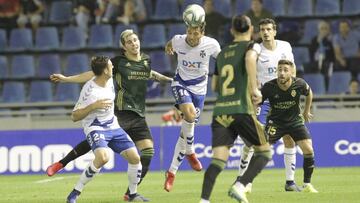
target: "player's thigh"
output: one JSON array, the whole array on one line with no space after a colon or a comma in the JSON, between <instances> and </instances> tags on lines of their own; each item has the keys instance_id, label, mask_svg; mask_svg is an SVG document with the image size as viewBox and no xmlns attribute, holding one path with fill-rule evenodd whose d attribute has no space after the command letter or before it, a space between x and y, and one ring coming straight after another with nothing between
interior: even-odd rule
<instances>
[{"instance_id":1,"label":"player's thigh","mask_svg":"<svg viewBox=\"0 0 360 203\"><path fill-rule=\"evenodd\" d=\"M212 158L219 159L225 161L227 161L229 156L229 151L230 147L228 146L217 146L212 149L213 154Z\"/></svg>"},{"instance_id":2,"label":"player's thigh","mask_svg":"<svg viewBox=\"0 0 360 203\"><path fill-rule=\"evenodd\" d=\"M285 147L287 148L291 148L295 147L295 143L291 136L287 134L282 137L284 144Z\"/></svg>"},{"instance_id":3,"label":"player's thigh","mask_svg":"<svg viewBox=\"0 0 360 203\"><path fill-rule=\"evenodd\" d=\"M124 151L135 147L135 145L131 138L130 137L123 129L119 128L119 129L112 130L113 136L111 140L109 141L108 146L115 152L120 154Z\"/></svg>"},{"instance_id":4,"label":"player's thigh","mask_svg":"<svg viewBox=\"0 0 360 203\"><path fill-rule=\"evenodd\" d=\"M258 121L255 115L243 114L233 114L234 122L232 122L231 127L240 137L246 140L252 145L256 146L260 146L266 144L268 141L266 135L265 137L264 129L263 125Z\"/></svg>"},{"instance_id":5,"label":"player's thigh","mask_svg":"<svg viewBox=\"0 0 360 203\"><path fill-rule=\"evenodd\" d=\"M215 116L217 117L213 117L212 124L211 123L212 137L212 148L214 149L218 147L222 147L224 146L229 148L234 145L235 140L236 140L238 135L231 129L228 127L224 126L224 124L219 118L223 117L221 116Z\"/></svg>"},{"instance_id":6,"label":"player's thigh","mask_svg":"<svg viewBox=\"0 0 360 203\"><path fill-rule=\"evenodd\" d=\"M118 117L119 124L135 143L136 143L140 142L138 141L149 140L144 143L138 143L142 146L140 146L137 143L137 147L142 147L145 144L144 148L153 147L153 139L145 118L138 115L137 113L129 111L119 111L121 112L116 112L116 116Z\"/></svg>"}]
</instances>

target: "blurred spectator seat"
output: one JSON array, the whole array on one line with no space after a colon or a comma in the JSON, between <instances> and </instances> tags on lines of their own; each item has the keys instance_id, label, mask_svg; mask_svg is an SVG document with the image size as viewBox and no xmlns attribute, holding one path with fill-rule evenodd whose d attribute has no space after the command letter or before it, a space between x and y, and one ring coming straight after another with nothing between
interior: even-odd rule
<instances>
[{"instance_id":1,"label":"blurred spectator seat","mask_svg":"<svg viewBox=\"0 0 360 203\"><path fill-rule=\"evenodd\" d=\"M69 101L75 102L78 100L80 92L80 89L79 84L71 83L60 83L58 84L57 84L56 88L54 101L60 101L58 102Z\"/></svg>"},{"instance_id":2,"label":"blurred spectator seat","mask_svg":"<svg viewBox=\"0 0 360 203\"><path fill-rule=\"evenodd\" d=\"M142 36L142 47L145 48L157 48L164 47L166 42L165 28L163 24L149 24L145 25Z\"/></svg>"},{"instance_id":3,"label":"blurred spectator seat","mask_svg":"<svg viewBox=\"0 0 360 203\"><path fill-rule=\"evenodd\" d=\"M316 0L315 10L315 14L318 16L328 16L339 15L340 13L340 4L339 0Z\"/></svg>"},{"instance_id":4,"label":"blurred spectator seat","mask_svg":"<svg viewBox=\"0 0 360 203\"><path fill-rule=\"evenodd\" d=\"M298 17L309 16L313 15L313 0L289 0L288 9L288 11L287 15L291 17Z\"/></svg>"},{"instance_id":5,"label":"blurred spectator seat","mask_svg":"<svg viewBox=\"0 0 360 203\"><path fill-rule=\"evenodd\" d=\"M294 47L293 50L294 58L297 70L303 70L303 65L310 62L310 59L308 47Z\"/></svg>"},{"instance_id":6,"label":"blurred spectator seat","mask_svg":"<svg viewBox=\"0 0 360 203\"><path fill-rule=\"evenodd\" d=\"M22 79L26 78L33 77L35 76L35 72L34 57L31 55L14 55L12 59L11 68L11 78L17 78Z\"/></svg>"},{"instance_id":7,"label":"blurred spectator seat","mask_svg":"<svg viewBox=\"0 0 360 203\"><path fill-rule=\"evenodd\" d=\"M243 14L248 10L251 8L251 0L236 0L235 7L236 7L235 10L236 8L235 14Z\"/></svg>"},{"instance_id":8,"label":"blurred spectator seat","mask_svg":"<svg viewBox=\"0 0 360 203\"><path fill-rule=\"evenodd\" d=\"M67 24L71 22L72 14L72 2L70 1L52 1L49 15L49 21L50 23L59 24Z\"/></svg>"},{"instance_id":9,"label":"blurred spectator seat","mask_svg":"<svg viewBox=\"0 0 360 203\"><path fill-rule=\"evenodd\" d=\"M53 100L52 89L52 85L50 81L33 81L30 83L29 102L52 102Z\"/></svg>"},{"instance_id":10,"label":"blurred spectator seat","mask_svg":"<svg viewBox=\"0 0 360 203\"><path fill-rule=\"evenodd\" d=\"M320 73L315 73L313 74L304 74L304 79L308 84L311 88L314 94L319 95L325 94L326 93L325 86L325 81L324 76Z\"/></svg>"},{"instance_id":11,"label":"blurred spectator seat","mask_svg":"<svg viewBox=\"0 0 360 203\"><path fill-rule=\"evenodd\" d=\"M347 92L348 90L351 78L351 73L347 71L340 71L338 72L334 72L332 76L330 77L329 84L328 94L339 94Z\"/></svg>"},{"instance_id":12,"label":"blurred spectator seat","mask_svg":"<svg viewBox=\"0 0 360 203\"><path fill-rule=\"evenodd\" d=\"M2 96L2 101L5 103L22 103L26 101L26 99L25 86L23 82L19 82L7 81L5 83L4 81Z\"/></svg>"},{"instance_id":13,"label":"blurred spectator seat","mask_svg":"<svg viewBox=\"0 0 360 203\"><path fill-rule=\"evenodd\" d=\"M12 51L23 51L28 50L33 48L32 32L30 29L26 28L16 28L11 30L10 37L9 50Z\"/></svg>"},{"instance_id":14,"label":"blurred spectator seat","mask_svg":"<svg viewBox=\"0 0 360 203\"><path fill-rule=\"evenodd\" d=\"M168 32L167 39L171 40L170 39L175 35L180 34L185 34L186 32L186 27L184 23L173 23L168 25Z\"/></svg>"},{"instance_id":15,"label":"blurred spectator seat","mask_svg":"<svg viewBox=\"0 0 360 203\"><path fill-rule=\"evenodd\" d=\"M172 71L170 59L168 55L166 55L164 51L153 51L150 53L151 63L151 68L155 71L159 72L160 73L170 73L174 71Z\"/></svg>"},{"instance_id":16,"label":"blurred spectator seat","mask_svg":"<svg viewBox=\"0 0 360 203\"><path fill-rule=\"evenodd\" d=\"M90 70L89 63L89 59L87 55L85 54L79 53L75 53L77 54L71 54L67 56L67 64L64 72L66 76L67 75L73 75L77 74Z\"/></svg>"},{"instance_id":17,"label":"blurred spectator seat","mask_svg":"<svg viewBox=\"0 0 360 203\"><path fill-rule=\"evenodd\" d=\"M161 87L160 83L152 80L149 80L147 83L147 93L146 98L157 98L161 96Z\"/></svg>"},{"instance_id":18,"label":"blurred spectator seat","mask_svg":"<svg viewBox=\"0 0 360 203\"><path fill-rule=\"evenodd\" d=\"M306 44L310 44L312 39L312 38L316 36L318 32L318 28L319 20L306 20L304 24L304 30L302 40L301 38L300 43Z\"/></svg>"},{"instance_id":19,"label":"blurred spectator seat","mask_svg":"<svg viewBox=\"0 0 360 203\"><path fill-rule=\"evenodd\" d=\"M3 79L8 77L9 75L8 63L7 58L6 56L0 56L0 79Z\"/></svg>"},{"instance_id":20,"label":"blurred spectator seat","mask_svg":"<svg viewBox=\"0 0 360 203\"><path fill-rule=\"evenodd\" d=\"M153 2L155 1L149 0L144 0L144 4L146 9L146 11L148 18L152 18L152 17L154 13L154 4Z\"/></svg>"},{"instance_id":21,"label":"blurred spectator seat","mask_svg":"<svg viewBox=\"0 0 360 203\"><path fill-rule=\"evenodd\" d=\"M286 8L285 0L263 0L264 8L270 11L271 11L274 16L283 16L287 13L286 12L285 6Z\"/></svg>"},{"instance_id":22,"label":"blurred spectator seat","mask_svg":"<svg viewBox=\"0 0 360 203\"><path fill-rule=\"evenodd\" d=\"M138 28L137 24L131 24L127 25L121 24L117 24L115 28L114 44L115 46L113 47L117 48L120 47L120 43L119 42L120 38L120 34L125 30L127 29L131 29L136 33L139 35Z\"/></svg>"},{"instance_id":23,"label":"blurred spectator seat","mask_svg":"<svg viewBox=\"0 0 360 203\"><path fill-rule=\"evenodd\" d=\"M156 1L155 12L153 16L153 19L160 20L165 20L178 19L180 18L179 9L178 0L158 0Z\"/></svg>"},{"instance_id":24,"label":"blurred spectator seat","mask_svg":"<svg viewBox=\"0 0 360 203\"><path fill-rule=\"evenodd\" d=\"M37 30L36 35L36 47L35 49L39 51L46 51L59 49L59 37L58 32L56 27L41 27Z\"/></svg>"},{"instance_id":25,"label":"blurred spectator seat","mask_svg":"<svg viewBox=\"0 0 360 203\"><path fill-rule=\"evenodd\" d=\"M219 12L221 14L226 17L231 18L232 16L232 14L231 9L232 11L231 4L231 0L213 0L213 3L215 11Z\"/></svg>"},{"instance_id":26,"label":"blurred spectator seat","mask_svg":"<svg viewBox=\"0 0 360 203\"><path fill-rule=\"evenodd\" d=\"M85 47L86 45L86 41L85 36L81 28L80 27L70 26L69 27L65 27L63 31L62 44L62 45L61 49L67 51L73 50L77 50Z\"/></svg>"},{"instance_id":27,"label":"blurred spectator seat","mask_svg":"<svg viewBox=\"0 0 360 203\"><path fill-rule=\"evenodd\" d=\"M206 96L209 97L215 96L215 95L211 88L212 79L213 78L209 76L208 79L207 87L207 91Z\"/></svg>"},{"instance_id":28,"label":"blurred spectator seat","mask_svg":"<svg viewBox=\"0 0 360 203\"><path fill-rule=\"evenodd\" d=\"M113 46L113 34L111 25L99 24L95 24L91 26L90 33L90 38L88 46L90 48L109 48Z\"/></svg>"},{"instance_id":29,"label":"blurred spectator seat","mask_svg":"<svg viewBox=\"0 0 360 203\"><path fill-rule=\"evenodd\" d=\"M358 0L343 0L342 7L342 14L345 15L359 15L360 13L360 4Z\"/></svg>"},{"instance_id":30,"label":"blurred spectator seat","mask_svg":"<svg viewBox=\"0 0 360 203\"><path fill-rule=\"evenodd\" d=\"M6 31L4 29L0 29L0 52L2 52L6 50L7 48L7 44Z\"/></svg>"},{"instance_id":31,"label":"blurred spectator seat","mask_svg":"<svg viewBox=\"0 0 360 203\"><path fill-rule=\"evenodd\" d=\"M54 73L61 73L61 65L60 58L58 54L43 54L45 55L40 55L38 64L39 64L37 72L37 76L44 78L49 78L50 75Z\"/></svg>"}]
</instances>

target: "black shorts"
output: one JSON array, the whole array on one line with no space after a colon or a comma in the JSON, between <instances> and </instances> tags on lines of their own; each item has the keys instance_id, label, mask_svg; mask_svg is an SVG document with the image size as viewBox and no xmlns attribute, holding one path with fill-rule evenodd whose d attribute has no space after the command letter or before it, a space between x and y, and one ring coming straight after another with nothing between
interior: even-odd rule
<instances>
[{"instance_id":1,"label":"black shorts","mask_svg":"<svg viewBox=\"0 0 360 203\"><path fill-rule=\"evenodd\" d=\"M304 125L292 127L279 127L275 125L269 124L267 124L265 128L266 136L267 134L270 143L273 144L275 143L285 135L290 135L295 142L306 139L311 139L311 136L308 130Z\"/></svg>"},{"instance_id":2,"label":"black shorts","mask_svg":"<svg viewBox=\"0 0 360 203\"><path fill-rule=\"evenodd\" d=\"M244 139L248 141L250 145L261 145L266 143L267 141L264 131L263 127L257 119L255 115L243 114L233 114L229 115L225 115L217 116L213 117L211 126L212 130L212 147L223 146L232 146L238 135L239 136Z\"/></svg>"},{"instance_id":3,"label":"black shorts","mask_svg":"<svg viewBox=\"0 0 360 203\"><path fill-rule=\"evenodd\" d=\"M116 111L115 109L115 114L117 117L120 127L124 129L124 130L131 138L134 142L140 141L141 140L148 139L153 140L150 130L144 117L142 117L136 113L135 112L126 110L122 111Z\"/></svg>"}]
</instances>

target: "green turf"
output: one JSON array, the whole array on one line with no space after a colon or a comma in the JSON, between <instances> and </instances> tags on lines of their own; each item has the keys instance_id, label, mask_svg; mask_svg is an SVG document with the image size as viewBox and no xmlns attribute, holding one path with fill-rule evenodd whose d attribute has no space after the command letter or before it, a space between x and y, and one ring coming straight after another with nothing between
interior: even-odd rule
<instances>
[{"instance_id":1,"label":"green turf","mask_svg":"<svg viewBox=\"0 0 360 203\"><path fill-rule=\"evenodd\" d=\"M350 203L360 202L360 167L352 168L317 168L314 173L313 180L313 184L320 193L316 194L296 193L288 193L283 191L284 181L284 171L278 169L274 170L266 169L255 181L253 187L253 193L248 196L249 202L262 203L293 203L297 202L302 203ZM65 198L72 189L80 174L60 174L50 178L44 175L0 176L0 203L11 203L15 202L24 203L40 203L44 202L49 203L65 202ZM149 198L155 203L198 203L200 197L203 173L193 172L186 172L180 171L177 176L174 188L172 192L168 193L163 190L164 173L156 172L150 172L139 189L140 193ZM105 173L98 176L91 182L86 187L78 201L80 203L115 203L122 202L122 195L126 189L127 181L127 177L125 173ZM234 180L237 172L235 171L225 171L219 175L211 199L211 203L220 203L237 202L227 197L227 190ZM296 175L297 182L302 184L302 172L299 168ZM37 183L37 181L44 180L51 180L55 179L51 182Z\"/></svg>"}]
</instances>

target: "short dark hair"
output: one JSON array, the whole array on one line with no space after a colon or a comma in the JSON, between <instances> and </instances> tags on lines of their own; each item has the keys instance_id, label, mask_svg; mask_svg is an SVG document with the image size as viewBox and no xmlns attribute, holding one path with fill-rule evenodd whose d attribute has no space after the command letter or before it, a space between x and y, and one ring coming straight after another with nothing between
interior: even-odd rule
<instances>
[{"instance_id":1,"label":"short dark hair","mask_svg":"<svg viewBox=\"0 0 360 203\"><path fill-rule=\"evenodd\" d=\"M261 4L263 4L263 1L261 0L251 0L253 1L257 1Z\"/></svg>"},{"instance_id":2,"label":"short dark hair","mask_svg":"<svg viewBox=\"0 0 360 203\"><path fill-rule=\"evenodd\" d=\"M96 76L100 76L106 68L110 59L109 57L105 56L96 56L91 58L91 66L92 70Z\"/></svg>"},{"instance_id":3,"label":"short dark hair","mask_svg":"<svg viewBox=\"0 0 360 203\"><path fill-rule=\"evenodd\" d=\"M249 17L245 15L237 15L232 18L232 28L236 31L242 33L244 33L248 31L251 25L251 21Z\"/></svg>"},{"instance_id":4,"label":"short dark hair","mask_svg":"<svg viewBox=\"0 0 360 203\"><path fill-rule=\"evenodd\" d=\"M276 30L276 26L277 28L276 23L273 19L267 18L263 18L265 19L261 19L259 22L259 27L262 25L268 24L272 24L273 25L273 29Z\"/></svg>"},{"instance_id":5,"label":"short dark hair","mask_svg":"<svg viewBox=\"0 0 360 203\"><path fill-rule=\"evenodd\" d=\"M282 65L282 64L286 65L290 65L292 68L294 65L294 63L292 61L284 59L282 59L278 61L278 65Z\"/></svg>"}]
</instances>

